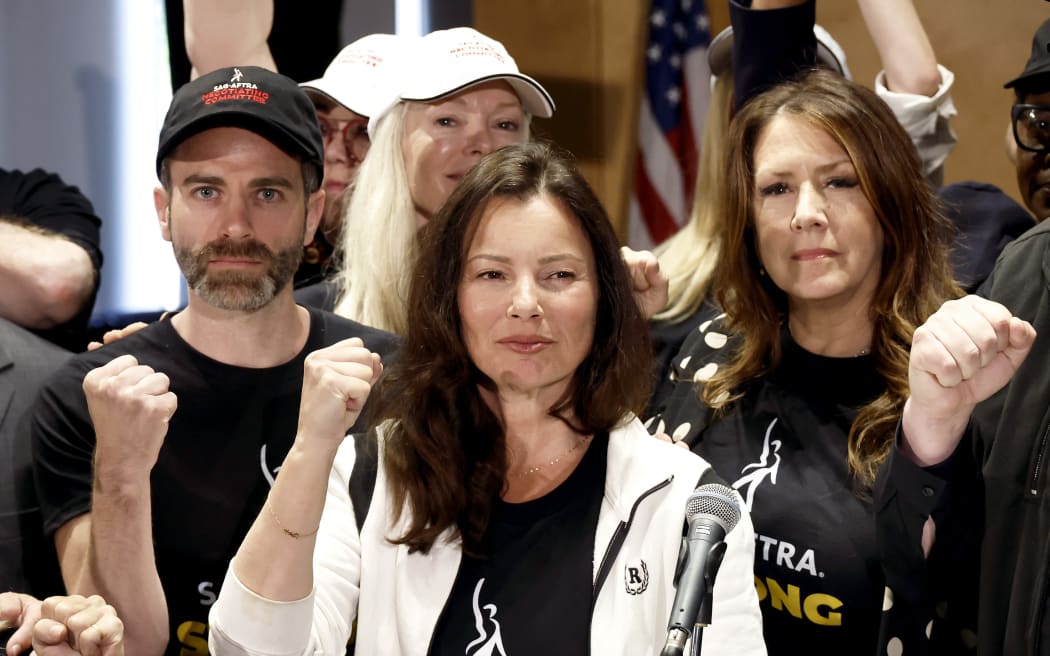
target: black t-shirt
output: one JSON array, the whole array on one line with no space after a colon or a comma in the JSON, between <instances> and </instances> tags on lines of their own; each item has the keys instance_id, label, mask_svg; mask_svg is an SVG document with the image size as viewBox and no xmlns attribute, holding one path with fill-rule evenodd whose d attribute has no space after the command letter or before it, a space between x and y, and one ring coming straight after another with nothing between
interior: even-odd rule
<instances>
[{"instance_id":1,"label":"black t-shirt","mask_svg":"<svg viewBox=\"0 0 1050 656\"><path fill-rule=\"evenodd\" d=\"M309 335L305 346L295 358L274 368L254 369L227 365L202 355L181 339L169 320L161 321L106 347L74 357L48 381L38 399L32 422L34 464L45 530L49 535L73 518L91 510L92 460L95 439L81 386L86 372L126 352L135 355L140 362L167 374L179 404L150 477L156 563L168 604L171 636L167 655L207 653L207 615L217 596L228 564L258 512L296 433L305 357L308 353L354 335L362 338L368 347L385 358L395 351L396 337L311 308Z\"/></svg>"},{"instance_id":2,"label":"black t-shirt","mask_svg":"<svg viewBox=\"0 0 1050 656\"><path fill-rule=\"evenodd\" d=\"M541 654L588 655L593 588L594 543L605 480L608 434L596 435L578 467L562 485L543 497L523 503L498 503L486 540L484 557L463 557L451 594L436 626L430 653L439 656L487 655L510 656Z\"/></svg>"},{"instance_id":3,"label":"black t-shirt","mask_svg":"<svg viewBox=\"0 0 1050 656\"><path fill-rule=\"evenodd\" d=\"M677 385L658 416L648 423L649 429L684 439L740 492L749 508L756 533L755 573L769 654L874 654L878 643L885 591L876 538L874 511L870 501L860 496L847 467L847 438L858 409L880 395L885 383L874 368L874 357L832 358L811 354L795 344L785 328L782 332L783 360L776 373L750 385L726 415L716 417L699 401L695 384L710 377L732 348L720 321L703 326L687 340L674 363Z\"/></svg>"},{"instance_id":4,"label":"black t-shirt","mask_svg":"<svg viewBox=\"0 0 1050 656\"><path fill-rule=\"evenodd\" d=\"M37 169L27 172L0 169L0 217L20 223L37 227L63 236L84 248L88 255L97 274L102 266L102 256L100 248L100 220L89 200L75 187L66 184L57 175ZM66 323L47 330L35 331L44 338L72 351L82 351L86 345L86 329L98 287L97 275L96 284L91 296L79 313Z\"/></svg>"}]
</instances>

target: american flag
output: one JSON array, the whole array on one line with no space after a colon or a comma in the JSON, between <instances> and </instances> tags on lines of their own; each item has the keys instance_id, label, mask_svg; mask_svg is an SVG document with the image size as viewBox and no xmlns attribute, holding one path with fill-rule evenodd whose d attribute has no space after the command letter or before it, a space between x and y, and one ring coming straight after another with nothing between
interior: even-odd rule
<instances>
[{"instance_id":1,"label":"american flag","mask_svg":"<svg viewBox=\"0 0 1050 656\"><path fill-rule=\"evenodd\" d=\"M663 241L688 221L696 181L698 153L710 90L710 72L707 64L706 49L710 41L709 21L703 0L653 0L649 20L649 38L646 52L645 85L639 118L638 149L634 164L634 185L630 205L629 242L633 248L649 248Z\"/></svg>"}]
</instances>

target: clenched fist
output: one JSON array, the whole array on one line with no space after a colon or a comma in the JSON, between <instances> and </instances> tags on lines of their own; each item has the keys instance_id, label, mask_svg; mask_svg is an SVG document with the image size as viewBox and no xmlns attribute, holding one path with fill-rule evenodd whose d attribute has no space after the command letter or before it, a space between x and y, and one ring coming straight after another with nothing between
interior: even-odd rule
<instances>
[{"instance_id":1,"label":"clenched fist","mask_svg":"<svg viewBox=\"0 0 1050 656\"><path fill-rule=\"evenodd\" d=\"M968 296L961 299L947 302L915 331L909 362L910 397L905 406L903 428L914 459L922 465L934 464L950 455L960 440L973 408L1006 385L1032 348L1036 335L1030 323L1013 316L1004 306L977 296Z\"/></svg>"},{"instance_id":2,"label":"clenched fist","mask_svg":"<svg viewBox=\"0 0 1050 656\"><path fill-rule=\"evenodd\" d=\"M83 597L78 595L51 597L42 602L28 595L9 592L0 594L0 623L20 627L7 643L7 653L11 656L27 654L30 646L38 656L123 656L123 625L113 608L99 596Z\"/></svg>"},{"instance_id":3,"label":"clenched fist","mask_svg":"<svg viewBox=\"0 0 1050 656\"><path fill-rule=\"evenodd\" d=\"M123 355L91 371L85 377L83 386L97 441L95 457L96 473L109 472L116 468L122 472L134 475L148 475L157 460L158 454L168 429L168 424L177 408L176 395L169 390L168 376L140 363L132 355Z\"/></svg>"},{"instance_id":4,"label":"clenched fist","mask_svg":"<svg viewBox=\"0 0 1050 656\"><path fill-rule=\"evenodd\" d=\"M371 390L382 371L380 356L368 350L360 338L350 338L307 355L304 366L304 378L299 421L299 435L307 438L331 440L338 444L359 416Z\"/></svg>"},{"instance_id":5,"label":"clenched fist","mask_svg":"<svg viewBox=\"0 0 1050 656\"><path fill-rule=\"evenodd\" d=\"M636 251L627 247L621 247L621 255L628 269L631 281L634 297L644 318L648 319L660 311L667 304L669 283L668 279L660 270L659 262L653 253L646 251Z\"/></svg>"}]
</instances>

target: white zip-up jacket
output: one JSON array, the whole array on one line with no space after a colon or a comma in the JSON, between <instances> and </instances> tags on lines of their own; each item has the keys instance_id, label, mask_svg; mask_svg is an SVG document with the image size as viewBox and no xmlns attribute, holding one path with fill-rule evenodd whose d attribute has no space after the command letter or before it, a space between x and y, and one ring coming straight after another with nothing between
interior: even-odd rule
<instances>
[{"instance_id":1,"label":"white zip-up jacket","mask_svg":"<svg viewBox=\"0 0 1050 656\"><path fill-rule=\"evenodd\" d=\"M315 549L313 595L294 602L277 602L260 597L243 586L230 568L210 618L210 650L216 656L252 655L277 656L308 654L343 655L355 615L357 620L356 653L362 656L424 656L459 569L461 554L458 541L438 540L428 554L409 554L407 546L391 544L385 537L402 534L405 522L392 526L381 459L374 495L359 536L349 492L349 481L355 456L353 441L347 439L336 456ZM681 543L686 502L709 464L698 456L650 436L636 418L609 434L605 490L596 531L593 580L598 590L590 628L590 652L596 655L658 656L666 638L666 626L675 594L673 579ZM726 539L727 551L715 584L711 626L703 632L702 655L764 656L761 619L753 575L754 531L746 510ZM648 572L647 584L639 586L637 572Z\"/></svg>"}]
</instances>

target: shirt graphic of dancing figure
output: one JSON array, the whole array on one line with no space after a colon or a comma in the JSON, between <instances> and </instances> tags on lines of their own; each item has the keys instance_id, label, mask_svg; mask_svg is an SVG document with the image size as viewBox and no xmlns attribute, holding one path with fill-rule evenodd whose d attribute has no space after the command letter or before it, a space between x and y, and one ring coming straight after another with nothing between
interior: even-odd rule
<instances>
[{"instance_id":1,"label":"shirt graphic of dancing figure","mask_svg":"<svg viewBox=\"0 0 1050 656\"><path fill-rule=\"evenodd\" d=\"M239 82L243 76L243 73L239 69L235 67L234 70L234 74L231 78L230 82Z\"/></svg>"},{"instance_id":2,"label":"shirt graphic of dancing figure","mask_svg":"<svg viewBox=\"0 0 1050 656\"><path fill-rule=\"evenodd\" d=\"M775 417L766 428L762 452L758 462L749 464L743 467L741 471L745 475L732 483L733 487L743 494L748 511L752 510L753 498L756 490L763 480L768 476L772 485L776 485L776 476L780 461L779 451L782 444L780 440L771 440L771 434L777 421ZM775 461L770 464L771 454ZM751 469L751 473L746 473Z\"/></svg>"},{"instance_id":3,"label":"shirt graphic of dancing figure","mask_svg":"<svg viewBox=\"0 0 1050 656\"><path fill-rule=\"evenodd\" d=\"M480 605L480 593L485 579L483 578L478 581L473 594L473 609L475 620L475 627L478 633L478 637L468 645L465 651L465 656L507 656L502 643L502 637L500 624L496 617L498 610L494 604Z\"/></svg>"}]
</instances>

